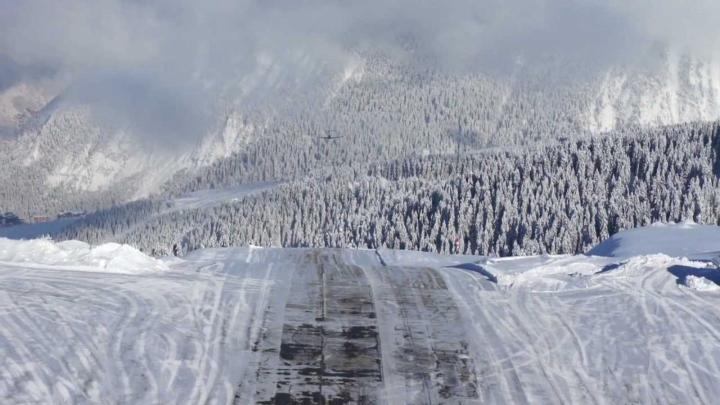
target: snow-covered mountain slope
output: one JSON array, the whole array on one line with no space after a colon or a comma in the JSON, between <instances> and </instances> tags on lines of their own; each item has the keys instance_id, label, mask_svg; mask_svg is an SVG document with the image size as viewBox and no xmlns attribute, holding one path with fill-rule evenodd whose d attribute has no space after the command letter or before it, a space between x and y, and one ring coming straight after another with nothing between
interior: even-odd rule
<instances>
[{"instance_id":1,"label":"snow-covered mountain slope","mask_svg":"<svg viewBox=\"0 0 720 405\"><path fill-rule=\"evenodd\" d=\"M595 90L596 94L586 112L586 127L593 132L607 132L628 124L643 126L654 126L669 125L686 122L715 120L720 118L720 63L711 60L703 61L684 56L668 53L659 69L652 72L639 72L614 68L604 74Z\"/></svg>"},{"instance_id":2,"label":"snow-covered mountain slope","mask_svg":"<svg viewBox=\"0 0 720 405\"><path fill-rule=\"evenodd\" d=\"M29 169L45 169L42 185L48 188L65 188L81 192L105 190L132 179L137 182L131 198L140 198L158 190L160 186L179 170L209 164L218 159L225 158L242 146L252 132L252 127L244 126L240 117L235 115L228 116L223 127L216 132L209 131L196 148L188 151L141 141L130 132L106 127L94 120L89 108L67 107L48 112L48 119L20 136L10 153L15 156L15 161Z\"/></svg>"},{"instance_id":3,"label":"snow-covered mountain slope","mask_svg":"<svg viewBox=\"0 0 720 405\"><path fill-rule=\"evenodd\" d=\"M244 124L241 116L235 114L229 115L220 129L208 131L205 137L200 137L196 147L180 149L171 146L145 141L128 131L107 127L95 120L89 108L48 106L46 111L39 112L18 136L0 144L0 161L4 169L0 174L0 184L15 191L1 202L3 209L13 211L26 218L35 215L53 215L67 211L89 211L118 202L127 202L161 192L161 186L179 172L205 166L242 148L252 135L253 128Z\"/></svg>"},{"instance_id":4,"label":"snow-covered mountain slope","mask_svg":"<svg viewBox=\"0 0 720 405\"><path fill-rule=\"evenodd\" d=\"M3 200L6 209L24 216L52 215L69 210L92 210L158 193L166 182L179 176L191 177L198 169L231 157L237 152L249 151L255 168L267 161L280 160L248 175L251 170L240 170L253 181L305 176L310 169L348 165L349 157L314 142L327 129L344 133L343 151L360 162L437 153L456 154L461 138L464 151L495 145L525 145L528 141L605 132L633 125L644 127L720 118L720 63L668 55L657 70L637 71L630 68L613 68L595 75L585 83L543 83L543 76L534 71L509 77L427 71L383 55L369 54L353 57L344 68L336 71L311 64L300 72L284 72L276 61L259 61L258 71L216 90L217 105L207 127L176 142L172 134L136 134L133 121L111 126L95 113L94 105L66 101L63 92L51 87L38 88L22 83L5 91L0 97L0 116L15 117L27 106L29 116L9 123L18 127L16 138L0 142L0 162L5 170L0 175L0 185L17 191ZM312 157L312 161L295 164L301 150ZM29 207L27 201L32 199L36 207ZM280 154L270 158L259 154Z\"/></svg>"},{"instance_id":5,"label":"snow-covered mountain slope","mask_svg":"<svg viewBox=\"0 0 720 405\"><path fill-rule=\"evenodd\" d=\"M387 251L230 248L197 251L182 259L165 259L161 271L147 258L145 272L123 275L103 270L76 272L72 260L61 260L63 266L49 267L42 254L17 255L40 243L49 257L72 248L87 253L86 245L0 241L0 290L0 397L3 403L67 402L178 403L290 403L296 402L361 403L709 403L719 395L720 361L716 349L720 343L720 271L712 264L662 255L640 256L621 260L610 257L564 256L500 259ZM113 255L118 260L138 253L116 248Z\"/></svg>"}]
</instances>

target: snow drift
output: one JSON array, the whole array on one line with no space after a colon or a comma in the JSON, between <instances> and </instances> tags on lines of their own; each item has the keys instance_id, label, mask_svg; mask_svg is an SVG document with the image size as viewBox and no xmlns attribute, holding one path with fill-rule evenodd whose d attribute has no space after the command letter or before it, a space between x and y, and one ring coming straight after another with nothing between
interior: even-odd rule
<instances>
[{"instance_id":1,"label":"snow drift","mask_svg":"<svg viewBox=\"0 0 720 405\"><path fill-rule=\"evenodd\" d=\"M690 221L676 224L656 223L650 226L633 229L618 233L589 251L588 255L616 257L628 257L663 253L670 256L679 257L684 257L709 260L720 255L720 227L709 225L700 225Z\"/></svg>"},{"instance_id":2,"label":"snow drift","mask_svg":"<svg viewBox=\"0 0 720 405\"><path fill-rule=\"evenodd\" d=\"M119 273L140 273L167 270L167 266L162 262L146 255L131 246L112 243L105 244L93 247L83 242L75 241L55 242L49 239L21 240L12 240L0 237L0 262L25 266L39 265L44 266L61 267L65 269Z\"/></svg>"}]
</instances>

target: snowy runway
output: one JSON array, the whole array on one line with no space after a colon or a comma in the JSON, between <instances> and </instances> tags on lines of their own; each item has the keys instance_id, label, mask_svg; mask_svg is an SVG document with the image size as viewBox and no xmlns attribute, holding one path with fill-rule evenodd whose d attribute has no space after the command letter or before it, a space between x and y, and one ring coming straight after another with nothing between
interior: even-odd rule
<instances>
[{"instance_id":1,"label":"snowy runway","mask_svg":"<svg viewBox=\"0 0 720 405\"><path fill-rule=\"evenodd\" d=\"M692 290L677 282L707 281L718 271L706 264L656 255L633 258L559 257L494 260L387 252L360 251L330 250L222 249L195 252L183 261L167 261L168 270L127 274L56 269L30 263L0 263L0 403L288 403L304 401L334 403L712 403L720 393L720 294L709 281Z\"/></svg>"}]
</instances>

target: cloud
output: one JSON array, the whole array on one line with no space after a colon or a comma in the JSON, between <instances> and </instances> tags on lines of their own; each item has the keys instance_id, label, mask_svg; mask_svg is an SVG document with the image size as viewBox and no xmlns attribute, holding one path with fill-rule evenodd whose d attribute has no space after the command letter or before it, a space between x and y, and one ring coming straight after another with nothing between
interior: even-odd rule
<instances>
[{"instance_id":1,"label":"cloud","mask_svg":"<svg viewBox=\"0 0 720 405\"><path fill-rule=\"evenodd\" d=\"M218 99L229 100L248 93L256 101L288 88L301 91L340 70L354 57L353 50L376 46L392 53L407 50L409 43L417 63L428 63L439 69L506 71L520 61L528 65L556 57L575 65L600 69L619 64L647 64L661 49L674 48L709 58L720 46L720 28L713 19L720 14L720 2L713 0L511 0L204 0L6 0L0 12L0 90L28 77L60 75L71 83L67 99L93 103L115 122L133 121L134 130L163 140L168 136L191 139L208 126Z\"/></svg>"},{"instance_id":2,"label":"cloud","mask_svg":"<svg viewBox=\"0 0 720 405\"><path fill-rule=\"evenodd\" d=\"M94 118L105 125L137 135L150 146L160 145L167 149L175 150L193 146L195 140L213 126L211 104L208 94L200 91L194 86L185 86L159 79L155 75L134 71L130 73L114 70L90 74L73 82L61 97L60 103L79 104L92 107Z\"/></svg>"}]
</instances>

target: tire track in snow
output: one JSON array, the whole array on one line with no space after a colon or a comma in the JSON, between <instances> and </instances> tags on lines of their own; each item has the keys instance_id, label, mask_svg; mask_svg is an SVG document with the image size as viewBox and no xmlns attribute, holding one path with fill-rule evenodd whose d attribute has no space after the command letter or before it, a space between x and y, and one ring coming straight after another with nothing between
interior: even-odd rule
<instances>
[{"instance_id":1,"label":"tire track in snow","mask_svg":"<svg viewBox=\"0 0 720 405\"><path fill-rule=\"evenodd\" d=\"M209 393L204 398L211 402L230 398L239 377L235 377L243 368L228 373L232 360L224 353L250 351L252 344L247 339L261 330L255 320L264 313L264 308L245 311L252 304L262 305L271 278L268 274L254 282L253 275L241 274L224 285L229 289L215 319L215 325L234 324L236 336L225 340L219 338L217 326L204 331L192 328L193 319L203 319L199 325L205 327L210 313L196 308L208 308L207 304L199 305L187 292L195 288L205 290L217 287L218 277L211 274L170 273L156 276L140 275L124 275L39 269L25 272L12 271L0 285L0 305L7 310L1 314L0 339L11 343L2 348L3 352L19 349L20 357L0 361L5 369L16 363L16 370L26 369L31 371L24 386L18 385L22 377L7 375L8 385L0 384L0 392L9 392L14 402L52 402L51 398L66 398L67 402L138 403L170 403L191 401L194 387L201 386L195 399L203 396L202 389ZM11 302L12 282L22 282L28 286L21 302ZM192 362L205 361L206 369L200 375ZM87 382L100 389L96 393L84 392ZM187 342L203 342L194 348ZM242 305L239 311L224 310ZM35 342L31 349L25 342ZM249 324L243 323L246 319L254 320ZM12 317L22 317L15 322Z\"/></svg>"},{"instance_id":2,"label":"tire track in snow","mask_svg":"<svg viewBox=\"0 0 720 405\"><path fill-rule=\"evenodd\" d=\"M464 314L470 326L469 340L475 344L475 362L477 370L480 394L490 403L507 403L526 404L531 403L521 381L518 367L512 362L515 355L508 353L506 345L510 342L501 338L496 327L496 321L502 317L490 316L480 298L487 290L477 284L488 282L483 278L478 278L467 272L453 269L446 272L446 277L461 307L465 309Z\"/></svg>"},{"instance_id":3,"label":"tire track in snow","mask_svg":"<svg viewBox=\"0 0 720 405\"><path fill-rule=\"evenodd\" d=\"M205 250L164 274L122 275L43 269L5 271L0 263L0 401L12 403L44 402L149 403L251 403L297 399L319 400L320 396L340 402L395 403L553 403L709 402L720 394L715 383L720 376L717 295L678 288L663 266L652 261L644 271L587 276L587 288L537 293L523 286L501 289L470 272L457 269L401 266L402 259L381 267L372 252L256 249ZM556 282L565 275L553 273L549 281ZM117 378L125 372L127 384ZM546 277L539 270L532 277Z\"/></svg>"},{"instance_id":4,"label":"tire track in snow","mask_svg":"<svg viewBox=\"0 0 720 405\"><path fill-rule=\"evenodd\" d=\"M641 299L645 300L649 296L661 308L665 315L665 322L674 325L676 330L682 334L683 338L681 343L678 348L681 352L681 359L683 367L688 375L695 395L700 403L709 404L711 403L705 395L704 390L695 371L695 367L691 367L688 363L689 355L689 348L688 343L693 341L693 336L687 333L687 323L684 325L678 324L673 314L681 312L689 318L698 321L696 317L691 312L687 311L681 306L675 306L667 296L663 296L655 292L654 290L663 291L670 280L666 273L656 270L652 270L646 269L640 282ZM717 341L717 336L712 329L710 333ZM702 323L698 322L703 328L707 327ZM671 307L675 308L674 312Z\"/></svg>"},{"instance_id":5,"label":"tire track in snow","mask_svg":"<svg viewBox=\"0 0 720 405\"><path fill-rule=\"evenodd\" d=\"M704 393L708 387L703 385L698 377L695 367L688 362L689 356L689 343L694 341L694 336L688 334L687 329L691 324L686 321L678 322L677 312L683 312L689 320L693 317L682 309L672 311L672 295L678 294L675 285L672 294L665 296L654 291L664 291L669 283L675 284L669 273L659 264L650 265L643 263L634 265L640 268L633 268L638 274L611 278L603 277L601 281L625 292L642 309L642 317L651 327L651 336L662 336L663 342L667 340L667 346L660 346L648 349L651 370L657 370L652 364L657 358L652 357L653 354L665 352L672 349L664 358L666 364L664 369L673 371L680 370L684 372L687 383L676 387L675 392L668 392L663 395L656 395L653 388L646 383L643 388L647 395L652 395L653 399L646 397L646 401L659 401L663 398L675 397L677 401L683 400L679 396L689 391L693 397L693 403L710 403ZM668 379L662 375L663 371L658 370L657 374L660 382ZM662 334L664 330L674 331L669 335ZM664 390L664 386L654 388Z\"/></svg>"},{"instance_id":6,"label":"tire track in snow","mask_svg":"<svg viewBox=\"0 0 720 405\"><path fill-rule=\"evenodd\" d=\"M87 364L81 352L91 346L82 334L77 334L71 327L73 321L69 321L61 326L56 332L62 334L45 340L48 353L44 353L45 357L51 353L52 362L47 365L58 364L67 371L66 377L60 376L58 381L73 376L75 381L85 381L82 386L74 385L75 391L81 398L90 395L87 391L87 381L92 382L96 366L101 369L105 368L98 365ZM57 316L52 322L64 321L68 318L64 313L57 311L53 308L48 308L47 296L40 292L43 287L48 286L55 288L62 286L69 292L76 292L76 300L87 301L82 292L88 288L105 288L91 281L69 282L61 278L55 277L50 273L44 275L44 270L36 269L32 275L26 274L14 279L29 282L39 290L25 297L30 301L24 302L16 312L27 314L24 320L28 321L39 316L27 313L28 306L36 309L47 311ZM33 334L39 343L43 341L39 336L39 328L23 328L24 332ZM103 305L108 303L108 296L118 296L113 292L103 293ZM71 345L58 345L58 341L63 342L59 337L74 343ZM18 337L16 341L23 342L23 338ZM77 360L72 362L74 356Z\"/></svg>"}]
</instances>

